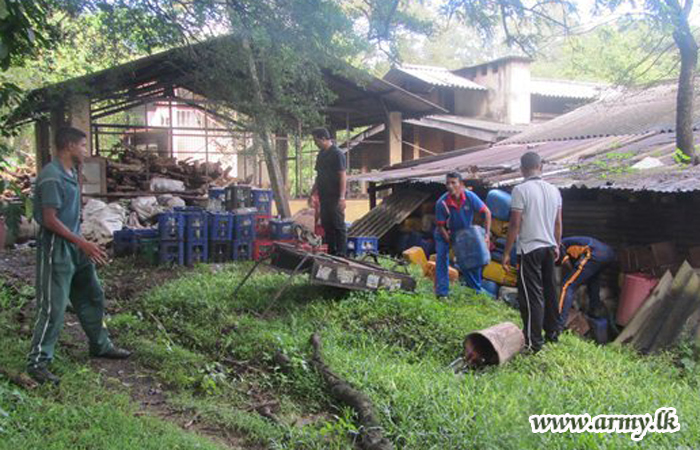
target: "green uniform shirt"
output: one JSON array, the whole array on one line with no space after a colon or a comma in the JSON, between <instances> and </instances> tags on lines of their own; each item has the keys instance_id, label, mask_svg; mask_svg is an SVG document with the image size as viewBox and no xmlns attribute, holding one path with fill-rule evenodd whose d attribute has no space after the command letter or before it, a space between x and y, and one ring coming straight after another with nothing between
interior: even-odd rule
<instances>
[{"instance_id":1,"label":"green uniform shirt","mask_svg":"<svg viewBox=\"0 0 700 450\"><path fill-rule=\"evenodd\" d=\"M71 172L66 171L59 161L54 160L43 168L36 180L34 198L34 218L40 226L44 227L42 212L43 207L52 207L56 209L58 218L72 233L79 234L80 228L80 219L81 199L80 188L78 182L77 172L74 168Z\"/></svg>"}]
</instances>

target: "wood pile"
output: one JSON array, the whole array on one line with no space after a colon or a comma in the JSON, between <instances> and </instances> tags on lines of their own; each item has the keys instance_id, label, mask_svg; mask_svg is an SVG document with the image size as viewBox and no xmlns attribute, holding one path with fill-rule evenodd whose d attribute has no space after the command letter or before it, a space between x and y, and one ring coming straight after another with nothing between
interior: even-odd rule
<instances>
[{"instance_id":1,"label":"wood pile","mask_svg":"<svg viewBox=\"0 0 700 450\"><path fill-rule=\"evenodd\" d=\"M231 167L225 168L219 163L207 163L189 158L182 160L162 156L149 152L142 152L131 149L125 149L117 159L107 159L107 191L111 193L118 192L126 193L131 192L148 192L151 178L158 177L172 179L184 182L187 193L195 191L203 194L209 185L227 186L233 179L230 175Z\"/></svg>"},{"instance_id":2,"label":"wood pile","mask_svg":"<svg viewBox=\"0 0 700 450\"><path fill-rule=\"evenodd\" d=\"M5 190L0 193L0 200L5 201L9 201L17 199L20 193L25 196L30 196L32 192L32 181L34 177L34 158L25 154L25 162L21 165L13 165L9 167L3 167L0 171L0 177L5 181Z\"/></svg>"}]
</instances>

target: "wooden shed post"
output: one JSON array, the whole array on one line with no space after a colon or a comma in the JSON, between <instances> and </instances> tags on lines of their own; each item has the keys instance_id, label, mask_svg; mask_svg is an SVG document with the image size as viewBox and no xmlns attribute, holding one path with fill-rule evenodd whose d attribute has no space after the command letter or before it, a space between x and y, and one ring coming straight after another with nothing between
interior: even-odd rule
<instances>
[{"instance_id":1,"label":"wooden shed post","mask_svg":"<svg viewBox=\"0 0 700 450\"><path fill-rule=\"evenodd\" d=\"M72 127L79 129L87 134L87 152L89 156L92 156L92 128L90 108L90 100L89 96L80 94L82 95L73 95L68 98L66 102L67 124Z\"/></svg>"},{"instance_id":2,"label":"wooden shed post","mask_svg":"<svg viewBox=\"0 0 700 450\"><path fill-rule=\"evenodd\" d=\"M393 165L402 162L402 112L389 112L386 123L386 137L387 153L389 157L388 165Z\"/></svg>"},{"instance_id":3,"label":"wooden shed post","mask_svg":"<svg viewBox=\"0 0 700 450\"><path fill-rule=\"evenodd\" d=\"M43 167L51 161L52 148L51 139L51 133L49 120L43 118L36 121L34 125L35 129L35 150L36 172L39 173Z\"/></svg>"}]
</instances>

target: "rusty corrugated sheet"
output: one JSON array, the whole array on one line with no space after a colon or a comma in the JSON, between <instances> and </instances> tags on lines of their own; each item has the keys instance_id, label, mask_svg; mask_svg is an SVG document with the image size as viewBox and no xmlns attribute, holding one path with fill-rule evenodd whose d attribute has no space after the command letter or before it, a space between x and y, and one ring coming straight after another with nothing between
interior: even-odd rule
<instances>
[{"instance_id":1,"label":"rusty corrugated sheet","mask_svg":"<svg viewBox=\"0 0 700 450\"><path fill-rule=\"evenodd\" d=\"M516 143L528 143L566 139L577 139L645 133L655 131L674 131L675 127L677 82L673 81L640 88L631 88L604 96L601 100L583 106L504 141L509 144ZM696 107L694 113L694 122L700 121L700 108ZM696 91L696 101L700 94Z\"/></svg>"},{"instance_id":2,"label":"rusty corrugated sheet","mask_svg":"<svg viewBox=\"0 0 700 450\"><path fill-rule=\"evenodd\" d=\"M354 222L348 231L348 236L360 236L381 238L385 234L395 225L400 223L404 220L430 196L430 193L412 189L401 189L394 192L383 200L380 204L360 219Z\"/></svg>"},{"instance_id":3,"label":"rusty corrugated sheet","mask_svg":"<svg viewBox=\"0 0 700 450\"><path fill-rule=\"evenodd\" d=\"M577 140L551 141L534 144L518 144L498 145L472 152L464 151L455 152L454 156L446 155L395 166L382 171L359 175L351 178L356 180L386 183L410 181L429 183L440 182L446 173L455 170L461 172L466 179L480 182L487 186L512 186L522 180L518 167L520 156L529 151L536 151L545 161L544 178L561 188L580 187L617 190L667 192L687 192L700 190L700 167L685 167L674 163L675 143L675 133L661 133L655 132L642 135L627 135ZM639 171L626 170L631 166L648 157L656 158L664 164L662 168ZM696 133L696 139L700 139L700 133Z\"/></svg>"}]
</instances>

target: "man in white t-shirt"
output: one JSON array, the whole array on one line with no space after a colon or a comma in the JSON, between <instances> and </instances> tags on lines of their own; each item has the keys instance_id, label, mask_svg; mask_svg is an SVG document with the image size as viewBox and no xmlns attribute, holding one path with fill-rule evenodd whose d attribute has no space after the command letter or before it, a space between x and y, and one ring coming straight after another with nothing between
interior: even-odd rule
<instances>
[{"instance_id":1,"label":"man in white t-shirt","mask_svg":"<svg viewBox=\"0 0 700 450\"><path fill-rule=\"evenodd\" d=\"M527 347L535 353L541 349L545 341L556 342L561 331L558 327L558 313L554 275L554 269L561 243L562 229L562 200L558 189L541 179L542 163L540 156L533 152L528 152L521 157L521 170L525 180L513 189L509 230L503 261L503 266L510 267L510 253L516 240L518 241L517 251L519 259L518 287L519 301ZM544 328L545 339L541 336Z\"/></svg>"}]
</instances>

